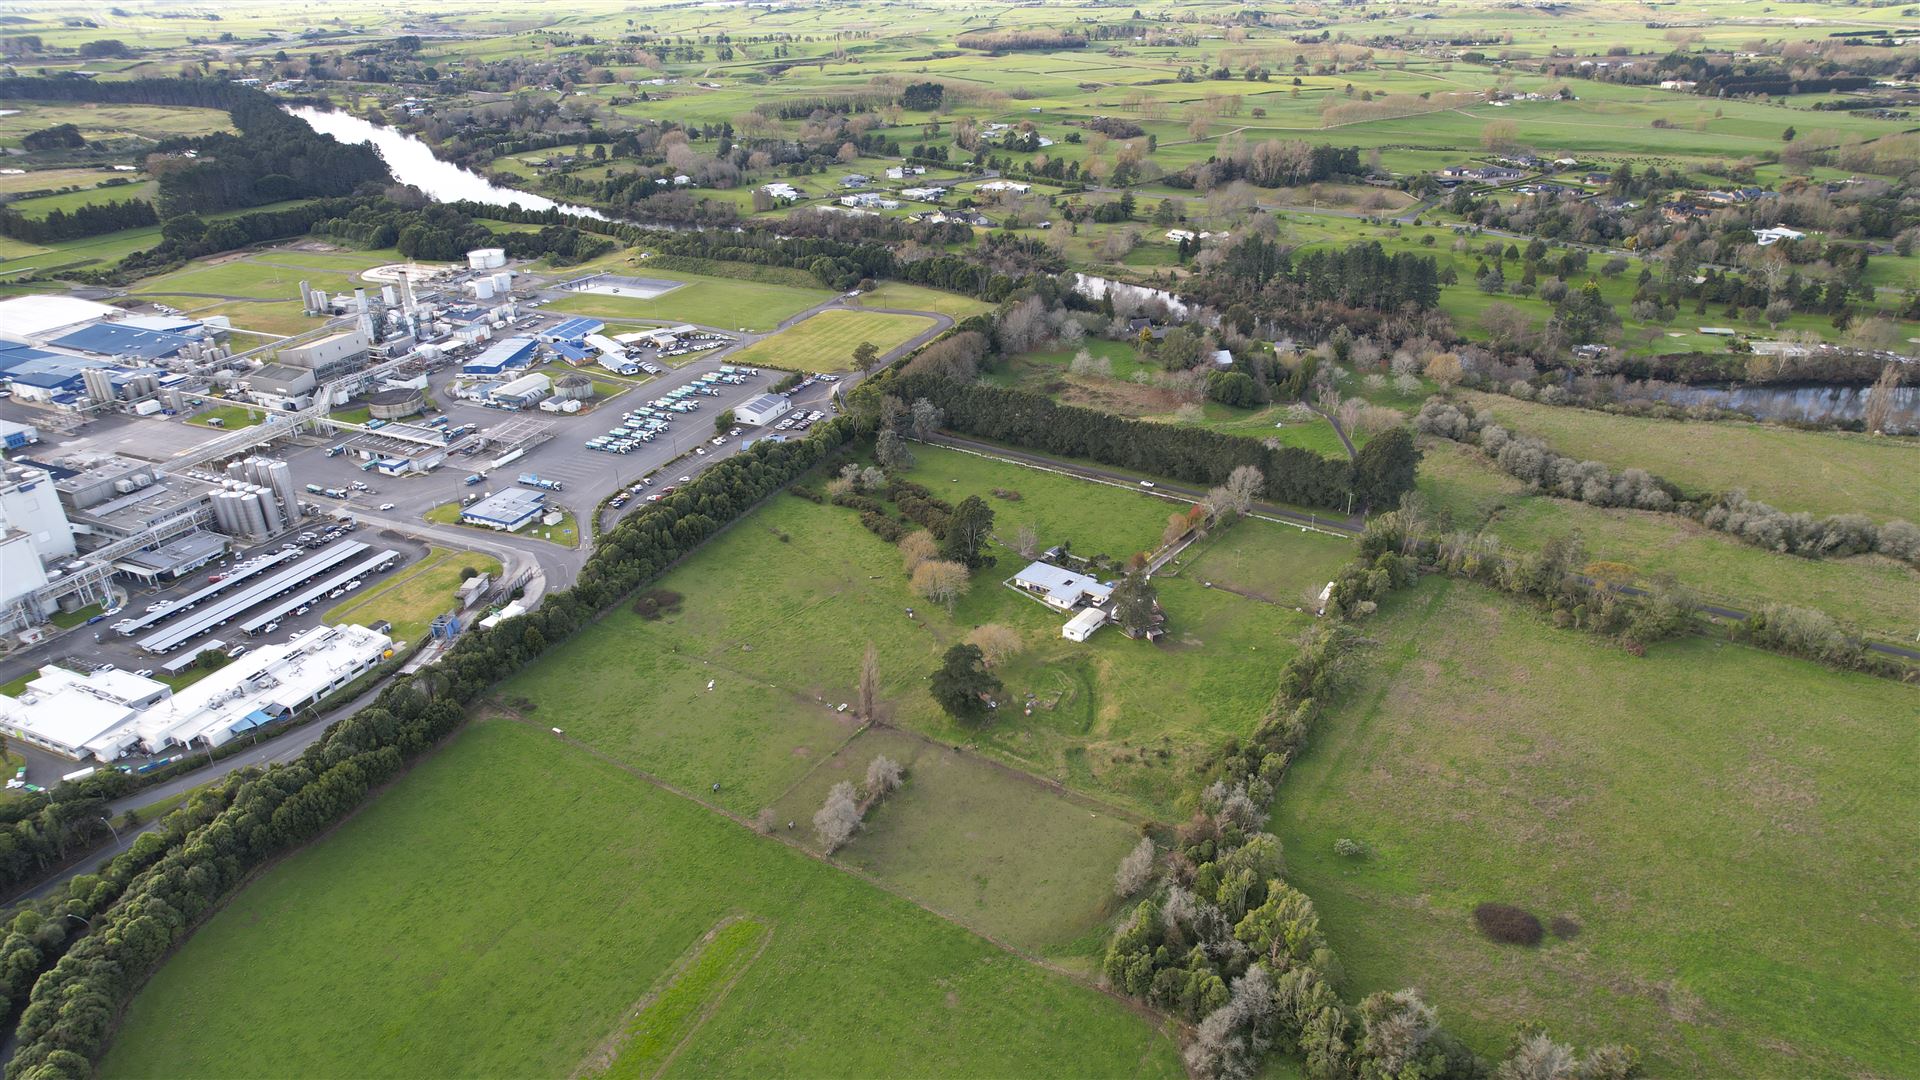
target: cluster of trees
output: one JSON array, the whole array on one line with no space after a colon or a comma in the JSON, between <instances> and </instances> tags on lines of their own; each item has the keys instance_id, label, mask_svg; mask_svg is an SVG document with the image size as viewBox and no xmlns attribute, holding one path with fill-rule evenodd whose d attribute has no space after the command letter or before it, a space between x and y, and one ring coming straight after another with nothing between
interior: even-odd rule
<instances>
[{"instance_id":1,"label":"cluster of trees","mask_svg":"<svg viewBox=\"0 0 1920 1080\"><path fill-rule=\"evenodd\" d=\"M585 625L597 612L629 595L769 495L818 463L851 436L851 423L842 419L816 428L805 441L766 443L717 464L679 492L620 522L597 546L573 588L550 595L538 610L487 629L468 631L440 662L389 685L367 708L335 724L295 762L263 772L237 773L222 792L225 802L172 819L162 833L148 834L95 878L77 878L51 914L62 922L69 913L91 920L92 929L39 978L20 1018L11 1073L45 1079L90 1076L119 1012L167 955L252 872L291 847L307 842L355 808L370 788L389 778L460 725L466 704ZM13 986L23 986L58 946L40 949L31 940L41 930L17 918L1 951Z\"/></svg>"},{"instance_id":2,"label":"cluster of trees","mask_svg":"<svg viewBox=\"0 0 1920 1080\"><path fill-rule=\"evenodd\" d=\"M79 148L86 145L86 141L75 124L66 123L34 131L21 137L21 147L30 152Z\"/></svg>"},{"instance_id":3,"label":"cluster of trees","mask_svg":"<svg viewBox=\"0 0 1920 1080\"><path fill-rule=\"evenodd\" d=\"M1403 252L1389 255L1377 242L1356 243L1343 249L1311 251L1298 256L1278 240L1250 231L1228 246L1206 254L1199 262L1201 272L1183 283L1183 295L1222 311L1241 305L1260 312L1270 325L1320 337L1343 325L1363 330L1383 317L1431 312L1438 305L1442 276L1433 257Z\"/></svg>"},{"instance_id":4,"label":"cluster of trees","mask_svg":"<svg viewBox=\"0 0 1920 1080\"><path fill-rule=\"evenodd\" d=\"M1087 47L1088 39L1084 34L1073 31L1048 28L1034 28L1018 30L983 30L966 32L957 36L955 43L961 47L995 52L1018 51L1046 51Z\"/></svg>"},{"instance_id":5,"label":"cluster of trees","mask_svg":"<svg viewBox=\"0 0 1920 1080\"><path fill-rule=\"evenodd\" d=\"M1171 186L1207 190L1239 179L1260 187L1273 188L1364 177L1372 171L1363 161L1358 147L1339 147L1294 140L1267 140L1249 147L1241 143L1229 153L1218 155L1162 179Z\"/></svg>"},{"instance_id":6,"label":"cluster of trees","mask_svg":"<svg viewBox=\"0 0 1920 1080\"><path fill-rule=\"evenodd\" d=\"M1767 550L1810 558L1839 557L1875 552L1920 566L1920 527L1898 519L1879 524L1862 514L1840 514L1817 518L1807 513L1788 513L1734 491L1712 498L1690 498L1674 484L1638 468L1614 470L1599 462L1577 460L1552 450L1541 439L1507 432L1488 411L1465 409L1439 399L1429 399L1414 423L1422 433L1478 445L1502 470L1528 483L1532 490L1599 506L1687 513L1706 526Z\"/></svg>"},{"instance_id":7,"label":"cluster of trees","mask_svg":"<svg viewBox=\"0 0 1920 1080\"><path fill-rule=\"evenodd\" d=\"M904 371L890 389L903 397L928 399L942 411L947 428L986 439L1208 485L1224 482L1237 466L1254 466L1265 476L1264 498L1280 502L1344 511L1369 503L1377 509L1394 506L1411 487L1418 454L1406 432L1388 433L1370 442L1354 462L1190 426L1150 423L1057 403L1043 395L974 383L961 383L931 373Z\"/></svg>"},{"instance_id":8,"label":"cluster of trees","mask_svg":"<svg viewBox=\"0 0 1920 1080\"><path fill-rule=\"evenodd\" d=\"M0 235L39 244L155 225L159 220L152 204L139 198L78 206L72 212L57 207L41 218L33 218L10 208L0 208Z\"/></svg>"},{"instance_id":9,"label":"cluster of trees","mask_svg":"<svg viewBox=\"0 0 1920 1080\"><path fill-rule=\"evenodd\" d=\"M822 807L813 817L816 836L823 850L830 855L849 841L862 824L866 814L885 797L901 787L905 778L903 766L885 755L879 755L870 761L863 785L857 788L851 781L839 781L832 786ZM874 650L869 644L868 665L874 664Z\"/></svg>"},{"instance_id":10,"label":"cluster of trees","mask_svg":"<svg viewBox=\"0 0 1920 1080\"><path fill-rule=\"evenodd\" d=\"M808 270L824 286L844 291L866 280L889 278L973 295L994 303L1004 299L1037 275L1058 273L1066 267L1062 258L1037 240L997 232L972 249L956 253L935 251L940 246L972 241L971 229L963 225L917 225L884 218L851 218L841 215L799 213L781 225L782 237L756 223L739 232L676 233L657 236L658 248L669 253Z\"/></svg>"},{"instance_id":11,"label":"cluster of trees","mask_svg":"<svg viewBox=\"0 0 1920 1080\"><path fill-rule=\"evenodd\" d=\"M158 144L147 168L159 183L158 203L162 219L185 213L242 208L295 198L336 197L352 194L362 183L389 183L392 175L371 145L344 145L283 111L278 101L259 90L216 79L137 79L122 81L0 78L0 99L14 99L185 106L221 109L229 113L238 132L165 140Z\"/></svg>"}]
</instances>

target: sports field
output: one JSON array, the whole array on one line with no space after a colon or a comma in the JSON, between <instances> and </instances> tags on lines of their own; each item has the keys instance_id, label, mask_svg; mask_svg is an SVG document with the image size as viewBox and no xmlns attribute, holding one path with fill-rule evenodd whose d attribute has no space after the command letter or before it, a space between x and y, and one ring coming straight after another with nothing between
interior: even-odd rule
<instances>
[{"instance_id":1,"label":"sports field","mask_svg":"<svg viewBox=\"0 0 1920 1080\"><path fill-rule=\"evenodd\" d=\"M872 342L882 356L935 326L934 321L926 317L830 308L815 314L789 328L733 354L734 363L812 372L852 371L857 365L852 354L861 342Z\"/></svg>"},{"instance_id":2,"label":"sports field","mask_svg":"<svg viewBox=\"0 0 1920 1080\"><path fill-rule=\"evenodd\" d=\"M587 266L619 275L630 274L685 283L682 287L652 299L584 293L570 294L546 304L546 310L611 319L624 319L686 322L732 330L768 331L784 320L833 297L832 291L654 269L647 265L629 266L623 254Z\"/></svg>"},{"instance_id":3,"label":"sports field","mask_svg":"<svg viewBox=\"0 0 1920 1080\"><path fill-rule=\"evenodd\" d=\"M1179 1076L1175 1045L1127 1006L1013 955L901 899L558 740L542 727L492 719L474 724L334 834L276 866L205 925L136 998L101 1075L566 1076L580 1068L708 934L738 916L767 928L763 951L741 958L730 993L697 993L700 1023L681 1026L661 1067L670 1075L996 1075Z\"/></svg>"},{"instance_id":4,"label":"sports field","mask_svg":"<svg viewBox=\"0 0 1920 1080\"><path fill-rule=\"evenodd\" d=\"M1920 802L1904 756L1887 748L1912 745L1915 689L1703 639L1657 645L1645 659L1549 623L1529 609L1480 588L1432 578L1369 625L1365 676L1321 725L1281 789L1273 825L1287 846L1290 879L1313 897L1355 994L1416 985L1451 1028L1488 1053L1500 1053L1516 1023L1533 1021L1574 1044L1628 1041L1644 1053L1650 1076L1854 1076L1911 1074L1920 1068L1914 1043L1889 1036L1914 1020L1909 974L1920 967L1920 933L1909 916L1920 879L1905 852L1920 844ZM1474 929L1470 912L1483 901L1520 905L1542 919L1571 919L1538 947L1492 944ZM1365 856L1336 855L1337 838L1360 840Z\"/></svg>"}]
</instances>

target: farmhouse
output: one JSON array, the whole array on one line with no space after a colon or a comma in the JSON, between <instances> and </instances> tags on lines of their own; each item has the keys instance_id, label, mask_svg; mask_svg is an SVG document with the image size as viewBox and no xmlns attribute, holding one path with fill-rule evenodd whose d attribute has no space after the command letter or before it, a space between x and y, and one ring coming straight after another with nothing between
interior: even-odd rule
<instances>
[{"instance_id":1,"label":"farmhouse","mask_svg":"<svg viewBox=\"0 0 1920 1080\"><path fill-rule=\"evenodd\" d=\"M765 185L760 189L776 199L789 200L797 200L802 197L802 193L791 185L783 182L777 182Z\"/></svg>"},{"instance_id":2,"label":"farmhouse","mask_svg":"<svg viewBox=\"0 0 1920 1080\"><path fill-rule=\"evenodd\" d=\"M1005 180L992 180L978 185L977 190L981 192L999 193L1004 192L1023 194L1030 190L1030 185L1018 182Z\"/></svg>"},{"instance_id":3,"label":"farmhouse","mask_svg":"<svg viewBox=\"0 0 1920 1080\"><path fill-rule=\"evenodd\" d=\"M1805 233L1789 228L1783 225L1777 225L1771 228L1756 230L1752 230L1758 245L1763 247L1770 246L1783 240L1798 240L1804 238Z\"/></svg>"},{"instance_id":4,"label":"farmhouse","mask_svg":"<svg viewBox=\"0 0 1920 1080\"><path fill-rule=\"evenodd\" d=\"M1111 597L1112 589L1092 578L1040 561L1035 561L1017 573L1011 581L1015 587L1034 596L1050 606L1062 611L1069 611L1085 603L1097 606L1106 604Z\"/></svg>"}]
</instances>

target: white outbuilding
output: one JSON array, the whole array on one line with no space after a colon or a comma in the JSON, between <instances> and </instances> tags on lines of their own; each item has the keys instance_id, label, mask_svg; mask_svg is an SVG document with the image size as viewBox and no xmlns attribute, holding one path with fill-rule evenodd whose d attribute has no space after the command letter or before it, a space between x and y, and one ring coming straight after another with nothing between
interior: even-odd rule
<instances>
[{"instance_id":1,"label":"white outbuilding","mask_svg":"<svg viewBox=\"0 0 1920 1080\"><path fill-rule=\"evenodd\" d=\"M1091 607L1081 611L1065 624L1062 629L1063 638L1077 642L1085 642L1102 626L1109 620L1105 609Z\"/></svg>"}]
</instances>

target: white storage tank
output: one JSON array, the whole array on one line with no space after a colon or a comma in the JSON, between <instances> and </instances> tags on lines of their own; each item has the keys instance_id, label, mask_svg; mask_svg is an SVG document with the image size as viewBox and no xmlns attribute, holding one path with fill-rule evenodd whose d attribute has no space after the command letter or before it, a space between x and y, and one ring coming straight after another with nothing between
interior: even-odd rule
<instances>
[{"instance_id":1,"label":"white storage tank","mask_svg":"<svg viewBox=\"0 0 1920 1080\"><path fill-rule=\"evenodd\" d=\"M469 268L475 270L485 270L498 269L505 266L506 260L504 249L498 248L482 248L468 251Z\"/></svg>"}]
</instances>

